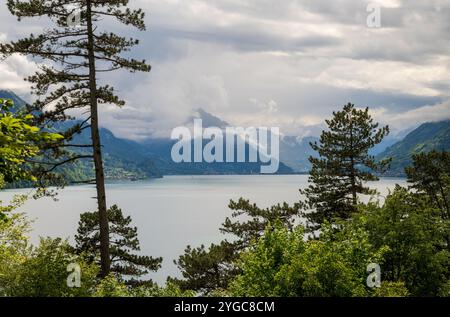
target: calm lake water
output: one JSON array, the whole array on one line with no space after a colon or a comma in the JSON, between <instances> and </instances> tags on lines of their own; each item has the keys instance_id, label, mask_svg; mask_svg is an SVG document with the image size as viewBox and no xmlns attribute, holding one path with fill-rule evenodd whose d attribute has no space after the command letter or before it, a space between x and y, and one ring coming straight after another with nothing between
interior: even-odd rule
<instances>
[{"instance_id":1,"label":"calm lake water","mask_svg":"<svg viewBox=\"0 0 450 317\"><path fill-rule=\"evenodd\" d=\"M107 185L108 205L116 204L121 207L125 215L131 215L133 223L137 227L141 245L142 254L164 257L161 270L149 276L162 285L168 276L180 276L177 268L173 263L183 252L187 245L197 246L220 242L224 237L218 230L225 218L232 213L227 207L230 200L244 197L256 203L263 208L283 201L294 203L301 198L297 189L307 186L307 175L294 175L284 176L276 175L259 176L175 176L146 181L113 183ZM20 210L27 213L34 220L31 242L36 243L40 236L61 237L67 238L72 242L76 231L80 213L95 210L95 188L91 186L74 186L60 190L56 202L49 198L28 201ZM371 185L384 195L397 184L404 184L406 180L398 178L384 178ZM0 192L0 201L7 202L14 194L28 192L30 190L9 190Z\"/></svg>"}]
</instances>

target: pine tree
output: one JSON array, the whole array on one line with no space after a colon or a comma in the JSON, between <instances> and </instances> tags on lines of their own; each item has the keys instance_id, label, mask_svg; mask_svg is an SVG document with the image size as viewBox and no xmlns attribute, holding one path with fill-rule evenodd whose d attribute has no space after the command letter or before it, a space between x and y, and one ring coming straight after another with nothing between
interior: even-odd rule
<instances>
[{"instance_id":1,"label":"pine tree","mask_svg":"<svg viewBox=\"0 0 450 317\"><path fill-rule=\"evenodd\" d=\"M413 164L405 169L410 187L414 190L417 195L425 195L430 203L431 206L436 207L439 211L442 222L446 227L446 232L445 236L446 244L446 248L450 251L450 152L431 151L427 153L420 153L412 156Z\"/></svg>"},{"instance_id":2,"label":"pine tree","mask_svg":"<svg viewBox=\"0 0 450 317\"><path fill-rule=\"evenodd\" d=\"M343 107L343 111L333 112L333 118L325 121L329 129L322 132L319 143L315 142L310 144L313 149L318 152L319 157L310 157L309 160L312 164L309 180L310 186L300 192L306 196L308 206L311 210L305 214L310 230L317 230L325 220L331 223L337 218L346 219L355 211L358 203L358 194L370 195L376 192L366 186L366 182L379 180L373 172L383 170L390 161L376 162L374 157L368 153L373 146L381 142L384 137L389 133L389 126L379 127L379 123L374 123L368 108L361 110L356 108L351 102Z\"/></svg>"},{"instance_id":3,"label":"pine tree","mask_svg":"<svg viewBox=\"0 0 450 317\"><path fill-rule=\"evenodd\" d=\"M64 132L65 143L52 148L54 155L45 156L49 161L33 162L42 166L48 166L42 170L48 173L54 171L58 166L81 159L94 159L95 177L100 227L101 259L102 276L106 276L110 270L109 235L103 164L99 128L98 105L103 104L113 104L122 106L126 103L116 95L113 86L99 84L100 75L113 71L123 69L131 71L150 71L150 67L146 62L123 57L123 53L139 43L136 39L122 37L101 28L103 20L112 18L126 25L131 25L142 31L145 30L144 15L141 9L133 10L126 8L129 0L8 0L7 5L10 12L20 20L27 17L47 17L55 26L38 35L32 34L28 37L6 44L0 44L0 54L5 57L17 53L34 57L46 61L35 74L26 79L33 84L33 92L38 98L30 110L40 114L39 124L45 126L50 122L74 119L68 111L83 110L89 116ZM79 133L85 129L90 129L92 142L88 144L69 144L74 134ZM61 150L68 147L92 148L92 154L70 154Z\"/></svg>"},{"instance_id":4,"label":"pine tree","mask_svg":"<svg viewBox=\"0 0 450 317\"><path fill-rule=\"evenodd\" d=\"M411 187L418 192L427 194L433 202L433 204L441 210L444 219L450 219L450 152L445 152L432 151L427 153L420 153L412 156L413 162L412 166L404 168L408 178L408 182L412 184Z\"/></svg>"},{"instance_id":5,"label":"pine tree","mask_svg":"<svg viewBox=\"0 0 450 317\"><path fill-rule=\"evenodd\" d=\"M138 239L137 228L130 226L132 220L130 216L124 217L121 209L118 206L114 205L107 210L110 230L110 242L109 240L111 259L111 272L115 273L120 280L124 281L126 284L134 286L143 284L146 282L136 279L152 271L156 271L161 267L162 258L155 258L148 256L142 256L131 253L140 250L140 243ZM89 263L99 260L100 248L98 212L88 212L80 215L79 226L75 237L77 253L87 255Z\"/></svg>"}]
</instances>

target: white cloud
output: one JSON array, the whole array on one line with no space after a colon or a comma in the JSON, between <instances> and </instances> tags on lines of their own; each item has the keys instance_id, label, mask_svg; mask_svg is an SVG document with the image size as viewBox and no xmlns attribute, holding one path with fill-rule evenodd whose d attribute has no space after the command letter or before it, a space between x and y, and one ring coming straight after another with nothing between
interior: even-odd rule
<instances>
[{"instance_id":1,"label":"white cloud","mask_svg":"<svg viewBox=\"0 0 450 317\"><path fill-rule=\"evenodd\" d=\"M434 105L428 105L410 110L405 112L396 113L384 107L381 107L376 109L372 109L372 113L375 119L376 119L389 124L397 130L403 130L415 127L425 122L435 122L450 119L450 100Z\"/></svg>"},{"instance_id":2,"label":"white cloud","mask_svg":"<svg viewBox=\"0 0 450 317\"><path fill-rule=\"evenodd\" d=\"M417 124L422 120L436 119L449 108L442 101L450 98L450 47L448 39L450 31L450 2L445 0L361 0L282 0L135 0L130 3L147 11L148 32L141 34L108 24L106 29L140 37L141 43L135 54L152 62L152 73L136 75L125 73L100 77L101 82L113 83L128 103L124 109L106 108L101 123L121 136L139 138L147 136L167 136L171 129L183 123L198 108L202 108L235 125L264 126L279 126L283 134L314 134L317 126L335 110L347 102L372 107L381 119L394 125ZM22 77L32 74L35 66L27 59L17 57L0 63L0 87L27 93L29 87L22 82ZM38 33L45 21L25 19L18 24L5 9L0 11L0 40L14 39L30 32ZM366 26L366 7L369 2L381 3L382 29L371 29Z\"/></svg>"},{"instance_id":3,"label":"white cloud","mask_svg":"<svg viewBox=\"0 0 450 317\"><path fill-rule=\"evenodd\" d=\"M441 96L447 92L432 85L438 82L450 82L450 71L441 65L449 64L450 57L437 57L436 59L421 65L410 63L394 61L371 61L348 59L333 59L329 66L323 69L318 76L306 78L306 80L318 83L327 84L343 88L348 88L372 90L377 91L390 91L421 96Z\"/></svg>"},{"instance_id":4,"label":"white cloud","mask_svg":"<svg viewBox=\"0 0 450 317\"><path fill-rule=\"evenodd\" d=\"M37 65L24 56L15 54L9 58L5 61L0 62L0 89L7 89L12 90L20 94L28 95L30 91L30 84L24 81L24 78L28 76L33 74L37 69Z\"/></svg>"}]
</instances>

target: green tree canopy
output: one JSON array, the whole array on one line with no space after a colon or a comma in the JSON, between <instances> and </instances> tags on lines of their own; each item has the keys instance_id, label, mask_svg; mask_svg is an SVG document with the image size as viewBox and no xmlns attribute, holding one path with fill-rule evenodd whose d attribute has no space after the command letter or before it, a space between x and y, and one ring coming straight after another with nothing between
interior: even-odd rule
<instances>
[{"instance_id":1,"label":"green tree canopy","mask_svg":"<svg viewBox=\"0 0 450 317\"><path fill-rule=\"evenodd\" d=\"M2 182L12 182L20 180L35 180L35 178L26 167L26 163L29 158L36 157L40 152L39 144L63 138L59 135L41 131L39 128L33 125L33 116L30 114L26 114L20 111L14 113L10 110L13 106L12 101L8 100L0 99L0 173Z\"/></svg>"},{"instance_id":2,"label":"green tree canopy","mask_svg":"<svg viewBox=\"0 0 450 317\"><path fill-rule=\"evenodd\" d=\"M7 222L0 222L0 296L37 297L89 296L97 282L98 266L86 263L83 258L73 253L73 249L67 242L60 239L42 238L36 247L30 244L28 236L30 229L30 222L23 214L14 213ZM67 282L69 274L68 267L71 263L80 266L80 287L70 287Z\"/></svg>"},{"instance_id":3,"label":"green tree canopy","mask_svg":"<svg viewBox=\"0 0 450 317\"><path fill-rule=\"evenodd\" d=\"M404 282L412 296L437 296L443 286L450 278L450 254L444 247L447 230L446 225L441 219L439 210L433 205L428 197L409 191L405 188L399 186L387 197L383 205L372 203L363 207L364 211L361 217L365 219L365 226L374 249L383 247L388 248L381 263L383 280L395 282Z\"/></svg>"},{"instance_id":4,"label":"green tree canopy","mask_svg":"<svg viewBox=\"0 0 450 317\"><path fill-rule=\"evenodd\" d=\"M296 227L294 231L289 231L285 228L277 226L269 226L263 236L256 242L255 246L242 254L238 263L243 272L236 277L230 285L229 290L232 296L314 297L329 297L369 296L371 292L366 285L366 272L367 264L380 261L381 253L372 253L372 249L366 232L361 230L336 234L329 225L324 225L324 233L320 240L305 240L305 229L301 226Z\"/></svg>"},{"instance_id":5,"label":"green tree canopy","mask_svg":"<svg viewBox=\"0 0 450 317\"><path fill-rule=\"evenodd\" d=\"M28 164L29 160L41 154L42 144L49 144L59 140L63 137L58 134L42 131L37 127L33 125L33 116L30 114L26 114L20 111L11 111L14 105L11 100L0 99L0 190L7 183L12 183L20 181L36 181L36 177L32 172ZM0 221L6 220L6 214L22 203L23 198L17 197L11 205L5 206L0 205Z\"/></svg>"}]
</instances>

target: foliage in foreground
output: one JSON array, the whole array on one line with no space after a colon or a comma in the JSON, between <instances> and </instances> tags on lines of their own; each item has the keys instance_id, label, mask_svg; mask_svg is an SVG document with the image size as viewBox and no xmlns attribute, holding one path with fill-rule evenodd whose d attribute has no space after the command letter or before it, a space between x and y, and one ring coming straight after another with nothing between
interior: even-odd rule
<instances>
[{"instance_id":1,"label":"foliage in foreground","mask_svg":"<svg viewBox=\"0 0 450 317\"><path fill-rule=\"evenodd\" d=\"M88 263L84 255L78 255L68 242L60 239L42 238L38 246L31 245L27 236L30 223L24 215L15 213L6 222L0 222L0 296L41 297L92 297L183 297L194 296L194 292L182 291L175 285L169 282L164 288L153 284L136 287L130 287L118 279L112 274L103 279L98 278L99 266L95 263ZM70 264L79 265L81 274L79 287L69 287L68 280L71 276Z\"/></svg>"},{"instance_id":2,"label":"foliage in foreground","mask_svg":"<svg viewBox=\"0 0 450 317\"><path fill-rule=\"evenodd\" d=\"M203 246L196 249L189 247L177 262L183 274L183 279L174 280L183 289L190 287L201 294L210 295L262 296L448 296L450 292L450 255L449 248L450 224L446 204L450 200L449 153L430 152L413 157L414 164L407 170L410 184L407 188L398 186L381 202L359 203L356 212L343 218L335 217L331 223L326 221L321 223L322 228L315 237L304 233L311 229L298 224L301 203L291 208L285 204L262 209L243 199L231 203L230 207L234 210L233 219L226 219L221 231L234 235L234 243L225 241L208 249ZM380 288L371 289L366 286L367 266L370 262L380 264L382 279Z\"/></svg>"},{"instance_id":3,"label":"foliage in foreground","mask_svg":"<svg viewBox=\"0 0 450 317\"><path fill-rule=\"evenodd\" d=\"M428 296L442 296L448 293L448 287L450 279L450 255L445 246L448 227L441 221L440 210L432 206L427 197L420 196L401 187L397 187L387 198L383 205L376 204L360 205L360 213L350 220L340 223L339 230L334 226L325 224L319 238L306 240L303 227L299 226L292 232L278 225L267 228L264 235L250 248L241 254L238 265L242 272L231 282L229 290L231 295L240 296ZM382 280L381 288L372 289L367 287L366 280L368 274L366 270L369 263L380 264Z\"/></svg>"},{"instance_id":4,"label":"foliage in foreground","mask_svg":"<svg viewBox=\"0 0 450 317\"><path fill-rule=\"evenodd\" d=\"M61 139L61 135L42 131L37 127L33 125L33 116L30 114L26 114L19 111L13 111L13 102L10 100L0 99L0 189L2 189L6 183L11 183L17 181L37 181L27 164L29 160L39 155L41 151L40 147L42 143L49 143ZM7 218L7 213L20 204L21 197L18 197L16 202L8 206L2 206L0 201L0 221L5 221Z\"/></svg>"},{"instance_id":5,"label":"foliage in foreground","mask_svg":"<svg viewBox=\"0 0 450 317\"><path fill-rule=\"evenodd\" d=\"M367 235L363 229L355 232L345 232L335 235L330 225L326 227L320 240L304 240L304 228L300 226L291 232L284 228L277 226L267 228L265 235L257 243L255 248L243 253L239 262L243 272L232 282L229 290L231 295L238 296L322 297L329 296L337 297L362 296L369 296L373 293L366 285L366 264L380 262L384 250L380 249L374 254Z\"/></svg>"},{"instance_id":6,"label":"foliage in foreground","mask_svg":"<svg viewBox=\"0 0 450 317\"><path fill-rule=\"evenodd\" d=\"M22 214L14 214L8 221L0 224L0 296L52 297L69 296L87 296L96 283L97 267L88 264L72 252L72 249L67 242L60 239L41 238L39 246L35 247L30 244L26 235L29 230L29 222ZM68 273L67 268L70 263L77 263L82 271L80 288L70 288L67 283Z\"/></svg>"}]
</instances>

